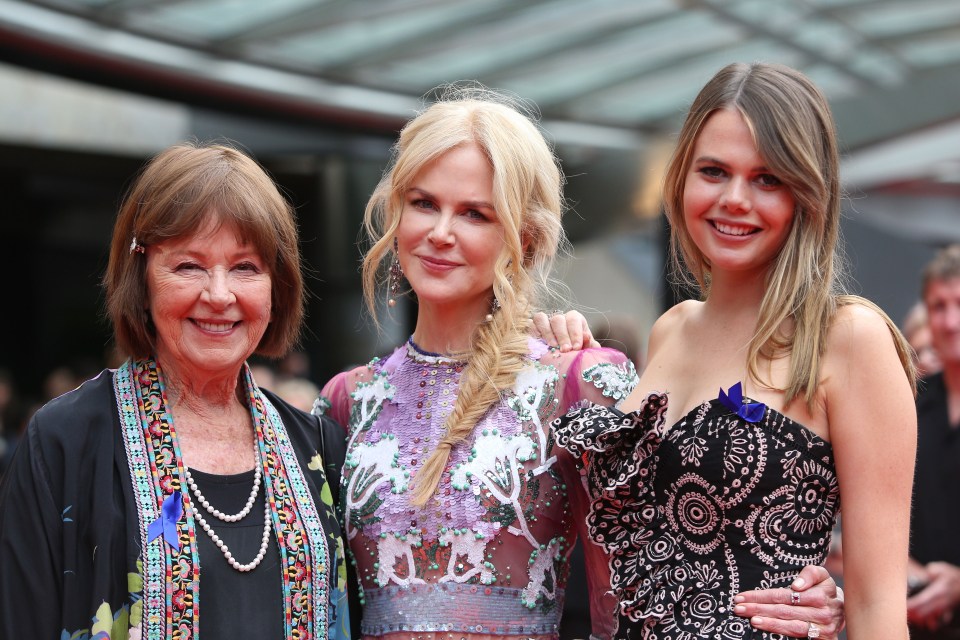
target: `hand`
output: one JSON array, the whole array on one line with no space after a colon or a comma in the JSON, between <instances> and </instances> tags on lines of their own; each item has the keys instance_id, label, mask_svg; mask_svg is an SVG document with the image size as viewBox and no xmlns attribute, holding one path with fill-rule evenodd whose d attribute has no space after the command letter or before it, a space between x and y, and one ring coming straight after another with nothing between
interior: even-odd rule
<instances>
[{"instance_id":1,"label":"hand","mask_svg":"<svg viewBox=\"0 0 960 640\"><path fill-rule=\"evenodd\" d=\"M843 593L826 570L822 566L810 565L803 568L790 587L748 591L736 595L734 612L739 616L750 618L751 626L760 630L800 638L807 638L811 622L818 627L820 640L834 640L845 625ZM799 594L799 604L792 604L793 593Z\"/></svg>"},{"instance_id":2,"label":"hand","mask_svg":"<svg viewBox=\"0 0 960 640\"><path fill-rule=\"evenodd\" d=\"M960 604L960 567L944 562L931 562L924 567L928 585L907 600L907 607L908 619L914 625L931 630L935 630L950 622L955 608Z\"/></svg>"},{"instance_id":3,"label":"hand","mask_svg":"<svg viewBox=\"0 0 960 640\"><path fill-rule=\"evenodd\" d=\"M558 312L550 317L541 312L534 313L532 335L542 338L550 347L559 347L561 352L591 348L597 348L601 346L594 338L585 317L579 311L569 311L564 314Z\"/></svg>"}]
</instances>

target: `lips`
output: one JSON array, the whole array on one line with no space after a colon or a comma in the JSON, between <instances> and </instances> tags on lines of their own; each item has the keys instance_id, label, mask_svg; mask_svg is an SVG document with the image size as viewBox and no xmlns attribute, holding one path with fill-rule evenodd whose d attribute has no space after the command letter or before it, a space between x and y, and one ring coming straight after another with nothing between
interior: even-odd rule
<instances>
[{"instance_id":1,"label":"lips","mask_svg":"<svg viewBox=\"0 0 960 640\"><path fill-rule=\"evenodd\" d=\"M757 227L749 225L743 225L726 223L721 221L712 220L711 223L714 228L720 233L727 236L742 237L758 232L760 229Z\"/></svg>"},{"instance_id":2,"label":"lips","mask_svg":"<svg viewBox=\"0 0 960 640\"><path fill-rule=\"evenodd\" d=\"M192 320L202 330L214 333L224 333L232 329L238 322L214 322L210 321Z\"/></svg>"},{"instance_id":3,"label":"lips","mask_svg":"<svg viewBox=\"0 0 960 640\"><path fill-rule=\"evenodd\" d=\"M458 266L460 264L447 260L426 256L416 256L426 268L440 270L448 270Z\"/></svg>"}]
</instances>

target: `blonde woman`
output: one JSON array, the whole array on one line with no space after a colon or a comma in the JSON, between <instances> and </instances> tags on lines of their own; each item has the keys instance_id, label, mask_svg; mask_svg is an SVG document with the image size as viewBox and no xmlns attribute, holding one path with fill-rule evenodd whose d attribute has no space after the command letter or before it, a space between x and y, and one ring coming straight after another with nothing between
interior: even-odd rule
<instances>
[{"instance_id":1,"label":"blonde woman","mask_svg":"<svg viewBox=\"0 0 960 640\"><path fill-rule=\"evenodd\" d=\"M850 639L906 638L906 567L910 496L916 436L913 368L905 341L884 313L865 299L841 294L836 263L840 200L837 145L831 113L822 93L801 73L783 66L733 64L719 71L700 92L687 116L665 178L665 202L678 271L703 293L703 299L684 302L664 313L651 332L648 364L638 386L617 411L599 407L583 409L555 427L559 443L587 463L587 475L594 499L589 518L590 535L611 555L612 585L619 599L620 637L679 638L760 638L737 615L765 614L775 606L808 599L793 589L792 578L802 566L822 563L828 553L831 531L842 502L847 621ZM829 636L837 630L812 609L764 630L811 637ZM773 587L764 596L746 591Z\"/></svg>"},{"instance_id":2,"label":"blonde woman","mask_svg":"<svg viewBox=\"0 0 960 640\"><path fill-rule=\"evenodd\" d=\"M348 427L349 442L343 480L346 531L362 589L364 637L379 637L397 633L418 638L557 638L569 553L588 507L573 459L554 446L548 423L582 400L608 405L625 397L637 381L634 368L620 352L604 349L563 352L530 337L529 313L546 299L551 261L564 240L561 224L563 174L536 124L514 104L492 93L470 89L451 92L405 126L396 145L394 160L367 206L366 222L373 244L363 263L367 299L373 309L379 267L389 265L392 297L408 284L418 301L417 323L410 340L389 356L335 377L322 392L327 413ZM594 634L604 639L614 634L614 600L608 590L607 565L598 545L586 545Z\"/></svg>"}]
</instances>

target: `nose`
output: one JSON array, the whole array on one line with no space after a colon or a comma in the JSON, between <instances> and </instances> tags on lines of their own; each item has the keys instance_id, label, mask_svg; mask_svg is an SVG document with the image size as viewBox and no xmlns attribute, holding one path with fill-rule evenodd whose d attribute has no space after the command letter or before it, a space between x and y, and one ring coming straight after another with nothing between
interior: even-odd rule
<instances>
[{"instance_id":1,"label":"nose","mask_svg":"<svg viewBox=\"0 0 960 640\"><path fill-rule=\"evenodd\" d=\"M232 289L229 276L225 268L214 268L208 275L207 287L205 291L208 303L216 307L224 307L232 303L235 298Z\"/></svg>"},{"instance_id":2,"label":"nose","mask_svg":"<svg viewBox=\"0 0 960 640\"><path fill-rule=\"evenodd\" d=\"M428 235L428 239L435 245L446 245L454 243L453 229L455 221L452 215L447 213L441 213L434 218L434 223Z\"/></svg>"},{"instance_id":3,"label":"nose","mask_svg":"<svg viewBox=\"0 0 960 640\"><path fill-rule=\"evenodd\" d=\"M731 212L742 212L749 211L751 206L750 199L749 187L745 180L739 177L733 177L728 182L722 194L720 204L727 210Z\"/></svg>"},{"instance_id":4,"label":"nose","mask_svg":"<svg viewBox=\"0 0 960 640\"><path fill-rule=\"evenodd\" d=\"M960 327L960 303L952 304L947 305L943 314L944 324L950 331L957 331Z\"/></svg>"}]
</instances>

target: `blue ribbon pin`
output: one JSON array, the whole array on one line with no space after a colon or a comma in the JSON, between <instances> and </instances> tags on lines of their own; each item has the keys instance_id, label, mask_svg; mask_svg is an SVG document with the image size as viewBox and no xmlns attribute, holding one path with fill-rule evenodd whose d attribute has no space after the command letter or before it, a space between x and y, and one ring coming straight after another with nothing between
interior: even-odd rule
<instances>
[{"instance_id":1,"label":"blue ribbon pin","mask_svg":"<svg viewBox=\"0 0 960 640\"><path fill-rule=\"evenodd\" d=\"M148 526L148 543L151 542L162 534L167 543L177 551L180 547L179 538L176 525L183 512L182 496L180 491L175 490L162 502L161 515Z\"/></svg>"},{"instance_id":2,"label":"blue ribbon pin","mask_svg":"<svg viewBox=\"0 0 960 640\"><path fill-rule=\"evenodd\" d=\"M718 399L723 405L735 413L744 420L751 423L756 423L763 419L766 408L765 403L744 403L743 399L741 382L738 382L730 388L727 394L720 388Z\"/></svg>"}]
</instances>

